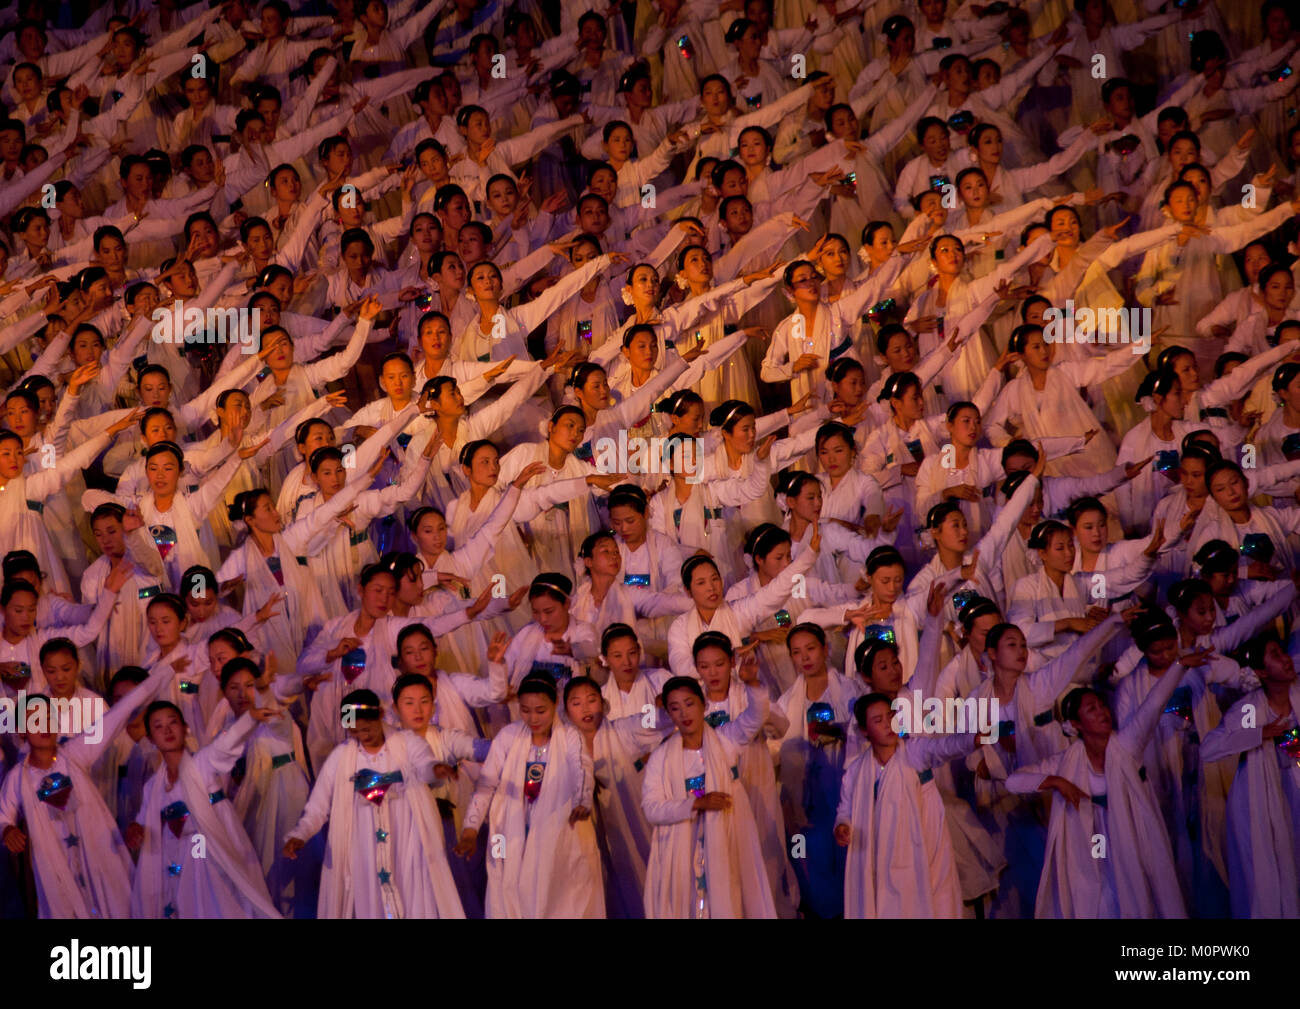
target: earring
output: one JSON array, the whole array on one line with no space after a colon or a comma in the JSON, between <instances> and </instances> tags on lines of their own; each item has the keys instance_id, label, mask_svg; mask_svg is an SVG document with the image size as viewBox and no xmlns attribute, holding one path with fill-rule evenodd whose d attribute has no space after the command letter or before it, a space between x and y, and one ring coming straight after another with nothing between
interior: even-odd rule
<instances>
[{"instance_id":1,"label":"earring","mask_svg":"<svg viewBox=\"0 0 1300 1009\"><path fill-rule=\"evenodd\" d=\"M684 291L689 290L689 283L686 279L683 274L679 273L675 276L674 282L678 288Z\"/></svg>"},{"instance_id":2,"label":"earring","mask_svg":"<svg viewBox=\"0 0 1300 1009\"><path fill-rule=\"evenodd\" d=\"M631 308L634 304L630 288L625 287L622 292L622 300L625 305Z\"/></svg>"}]
</instances>

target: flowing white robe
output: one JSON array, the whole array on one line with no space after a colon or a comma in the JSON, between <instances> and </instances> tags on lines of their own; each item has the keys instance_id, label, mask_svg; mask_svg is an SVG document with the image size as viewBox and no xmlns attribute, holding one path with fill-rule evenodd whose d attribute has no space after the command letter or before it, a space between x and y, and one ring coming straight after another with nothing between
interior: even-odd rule
<instances>
[{"instance_id":1,"label":"flowing white robe","mask_svg":"<svg viewBox=\"0 0 1300 1009\"><path fill-rule=\"evenodd\" d=\"M1155 795L1140 767L1144 747L1180 678L1176 667L1165 674L1145 699L1132 720L1110 736L1105 752L1105 797L1092 795L1090 763L1083 741L1077 738L1069 748L1015 773L1006 780L1009 791L1025 794L1037 791L1046 775L1057 775L1071 781L1085 793L1077 808L1054 796L1048 828L1047 854L1038 890L1035 916L1041 918L1093 918L1112 914L1126 918L1179 918L1187 916L1170 843ZM1103 838L1106 858L1096 857L1099 832Z\"/></svg>"},{"instance_id":2,"label":"flowing white robe","mask_svg":"<svg viewBox=\"0 0 1300 1009\"><path fill-rule=\"evenodd\" d=\"M781 805L786 827L791 837L802 836L805 857L792 860L804 905L824 920L843 914L843 850L834 842L835 813L839 802L841 781L848 752L848 735L854 730L853 705L865 685L830 669L826 688L816 702L807 697L807 684L801 674L775 704L790 722L779 746ZM828 737L810 738L807 717L808 706L815 703L831 706L834 724L844 733L837 739Z\"/></svg>"},{"instance_id":3,"label":"flowing white robe","mask_svg":"<svg viewBox=\"0 0 1300 1009\"><path fill-rule=\"evenodd\" d=\"M975 743L972 735L934 737L916 736L900 741L891 759L882 766L869 746L845 767L836 820L852 827L845 872L845 917L850 918L956 918L961 916L961 892L940 793L934 785L932 767L968 752Z\"/></svg>"},{"instance_id":4,"label":"flowing white robe","mask_svg":"<svg viewBox=\"0 0 1300 1009\"><path fill-rule=\"evenodd\" d=\"M0 790L0 830L24 818L31 856L40 918L130 918L132 860L112 815L95 783L93 765L140 707L149 702L169 681L169 671L160 668L150 679L137 686L101 718L96 743L85 733L59 744L52 767L38 770L26 758L8 773ZM37 793L43 779L54 772L66 775L72 782L71 793L64 809L40 800Z\"/></svg>"},{"instance_id":5,"label":"flowing white robe","mask_svg":"<svg viewBox=\"0 0 1300 1009\"><path fill-rule=\"evenodd\" d=\"M525 772L533 746L530 731L522 722L511 723L497 735L481 771L478 788L465 826L477 828L486 815L489 827L487 918L604 918L605 906L595 828L590 819L569 823L570 812L579 805L593 810L592 763L578 732L558 720L553 724L541 788L526 817Z\"/></svg>"},{"instance_id":6,"label":"flowing white robe","mask_svg":"<svg viewBox=\"0 0 1300 1009\"><path fill-rule=\"evenodd\" d=\"M146 785L140 820L146 831L134 879L131 902L131 917L164 918L169 910L178 918L280 918L270 899L259 861L230 801L224 798L212 802L256 723L247 713L214 741L194 755L183 753L174 787L167 787L167 769L164 763ZM176 801L183 801L189 813L178 839L161 817L162 811ZM197 835L202 835L205 858L192 857L198 850ZM169 870L169 864L182 866L178 877ZM174 889L168 886L168 877L177 879Z\"/></svg>"},{"instance_id":7,"label":"flowing white robe","mask_svg":"<svg viewBox=\"0 0 1300 1009\"><path fill-rule=\"evenodd\" d=\"M1300 918L1300 778L1300 763L1291 758L1284 768L1276 746L1262 738L1262 727L1277 719L1262 689L1249 694L1226 713L1220 725L1202 741L1202 758L1209 761L1239 753L1238 768L1228 800L1227 819L1227 857L1233 918ZM1292 684L1289 694L1291 726L1300 720L1300 685Z\"/></svg>"},{"instance_id":8,"label":"flowing white robe","mask_svg":"<svg viewBox=\"0 0 1300 1009\"><path fill-rule=\"evenodd\" d=\"M646 716L639 712L624 717L603 719L592 742L592 751L598 836L605 865L605 897L608 916L612 918L645 918L643 901L647 863L650 851L652 830L641 805L642 777L648 756L663 739L664 733L658 728L655 713L651 713L648 728Z\"/></svg>"},{"instance_id":9,"label":"flowing white robe","mask_svg":"<svg viewBox=\"0 0 1300 1009\"><path fill-rule=\"evenodd\" d=\"M745 790L739 783L737 765L741 748L762 725L733 721L715 730L706 725L703 733L704 791L723 791L732 797L730 809L695 812L693 795L687 791L682 737L676 733L651 754L643 780L642 803L647 820L654 826L645 890L646 918L696 918L695 850L697 831L702 831L706 884L705 912L708 918L773 918L777 917L758 835Z\"/></svg>"},{"instance_id":10,"label":"flowing white robe","mask_svg":"<svg viewBox=\"0 0 1300 1009\"><path fill-rule=\"evenodd\" d=\"M329 820L330 828L318 911L320 918L464 918L463 909L450 871L442 826L426 793L428 785L437 782L433 772L434 756L426 742L408 731L387 732L379 753L364 752L353 738L336 747L327 758L300 819L288 837L307 841ZM376 805L355 790L353 779L363 768L385 774L400 771L403 780L389 786L381 801Z\"/></svg>"}]
</instances>

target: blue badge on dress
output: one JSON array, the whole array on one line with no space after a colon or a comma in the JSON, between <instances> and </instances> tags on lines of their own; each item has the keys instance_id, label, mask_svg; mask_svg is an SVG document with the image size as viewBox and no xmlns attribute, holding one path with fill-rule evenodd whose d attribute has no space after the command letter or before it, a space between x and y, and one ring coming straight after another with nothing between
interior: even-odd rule
<instances>
[{"instance_id":1,"label":"blue badge on dress","mask_svg":"<svg viewBox=\"0 0 1300 1009\"><path fill-rule=\"evenodd\" d=\"M53 805L60 809L65 808L72 791L72 781L68 776L60 772L53 772L43 777L37 790L37 796L40 801Z\"/></svg>"},{"instance_id":2,"label":"blue badge on dress","mask_svg":"<svg viewBox=\"0 0 1300 1009\"><path fill-rule=\"evenodd\" d=\"M345 653L341 658L341 671L345 679L349 683L353 682L366 669L366 652L364 648L358 648Z\"/></svg>"},{"instance_id":3,"label":"blue badge on dress","mask_svg":"<svg viewBox=\"0 0 1300 1009\"><path fill-rule=\"evenodd\" d=\"M160 524L149 526L149 532L161 556L165 560L177 543L177 535L175 530L169 526Z\"/></svg>"},{"instance_id":4,"label":"blue badge on dress","mask_svg":"<svg viewBox=\"0 0 1300 1009\"><path fill-rule=\"evenodd\" d=\"M1252 533L1247 535L1241 540L1240 554L1248 559L1264 563L1271 562L1275 554L1274 544L1269 536L1263 533Z\"/></svg>"},{"instance_id":5,"label":"blue badge on dress","mask_svg":"<svg viewBox=\"0 0 1300 1009\"><path fill-rule=\"evenodd\" d=\"M1176 688L1167 703L1163 713L1178 715L1188 722L1192 720L1192 692L1189 685L1183 684Z\"/></svg>"},{"instance_id":6,"label":"blue badge on dress","mask_svg":"<svg viewBox=\"0 0 1300 1009\"><path fill-rule=\"evenodd\" d=\"M979 593L973 589L966 589L958 592L954 593L952 598L955 610L959 613L968 605L978 597Z\"/></svg>"},{"instance_id":7,"label":"blue badge on dress","mask_svg":"<svg viewBox=\"0 0 1300 1009\"><path fill-rule=\"evenodd\" d=\"M563 678L569 677L570 673L569 667L563 663L534 661L530 668L529 675L540 675L545 676L556 682Z\"/></svg>"},{"instance_id":8,"label":"blue badge on dress","mask_svg":"<svg viewBox=\"0 0 1300 1009\"><path fill-rule=\"evenodd\" d=\"M1284 755L1300 764L1300 726L1295 726L1275 738L1275 745L1279 753Z\"/></svg>"},{"instance_id":9,"label":"blue badge on dress","mask_svg":"<svg viewBox=\"0 0 1300 1009\"><path fill-rule=\"evenodd\" d=\"M887 624L872 624L864 628L862 632L864 641L871 642L879 642L889 644L897 644L896 634L892 626Z\"/></svg>"},{"instance_id":10,"label":"blue badge on dress","mask_svg":"<svg viewBox=\"0 0 1300 1009\"><path fill-rule=\"evenodd\" d=\"M815 743L838 740L843 738L843 729L836 723L834 710L830 704L822 701L811 703L806 710L805 717L807 733L809 740Z\"/></svg>"},{"instance_id":11,"label":"blue badge on dress","mask_svg":"<svg viewBox=\"0 0 1300 1009\"><path fill-rule=\"evenodd\" d=\"M530 802L534 802L539 795L546 768L546 761L531 761L526 764L524 791L525 798Z\"/></svg>"},{"instance_id":12,"label":"blue badge on dress","mask_svg":"<svg viewBox=\"0 0 1300 1009\"><path fill-rule=\"evenodd\" d=\"M891 298L886 298L870 307L865 314L865 318L871 321L875 321L876 317L880 316L895 309L896 305L895 299Z\"/></svg>"},{"instance_id":13,"label":"blue badge on dress","mask_svg":"<svg viewBox=\"0 0 1300 1009\"><path fill-rule=\"evenodd\" d=\"M368 801L378 806L382 801L387 791L394 785L403 781L402 771L398 770L386 773L381 773L368 768L364 768L356 772L352 778L355 791Z\"/></svg>"},{"instance_id":14,"label":"blue badge on dress","mask_svg":"<svg viewBox=\"0 0 1300 1009\"><path fill-rule=\"evenodd\" d=\"M181 835L190 814L187 805L182 801L176 801L163 808L161 812L161 819L172 831L178 839Z\"/></svg>"}]
</instances>

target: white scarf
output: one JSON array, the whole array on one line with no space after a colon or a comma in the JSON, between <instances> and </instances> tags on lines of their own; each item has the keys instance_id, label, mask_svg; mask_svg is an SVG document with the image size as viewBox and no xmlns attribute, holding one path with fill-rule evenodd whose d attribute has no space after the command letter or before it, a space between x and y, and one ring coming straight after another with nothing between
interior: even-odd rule
<instances>
[{"instance_id":1,"label":"white scarf","mask_svg":"<svg viewBox=\"0 0 1300 1009\"><path fill-rule=\"evenodd\" d=\"M634 715L617 721L605 717L596 733L592 744L593 772L597 782L596 800L600 815L600 824L609 861L609 877L606 882L608 912L613 917L644 918L643 894L652 832L641 805L642 773L648 749L654 744L637 736L641 715Z\"/></svg>"},{"instance_id":2,"label":"white scarf","mask_svg":"<svg viewBox=\"0 0 1300 1009\"><path fill-rule=\"evenodd\" d=\"M1228 800L1229 863L1243 872L1243 878L1232 880L1234 917L1248 910L1252 918L1294 918L1300 915L1300 883L1297 879L1296 839L1275 746L1268 741L1243 753ZM1264 690L1257 690L1243 698L1226 718L1240 718L1244 705L1253 705L1260 725L1275 719ZM1289 689L1292 714L1300 720L1300 682ZM1300 767L1293 765L1289 771L1295 781L1300 778Z\"/></svg>"},{"instance_id":3,"label":"white scarf","mask_svg":"<svg viewBox=\"0 0 1300 1009\"><path fill-rule=\"evenodd\" d=\"M1106 862L1093 857L1095 826L1091 799L1082 799L1077 809L1060 797L1053 798L1048 830L1047 853L1037 895L1036 918L1096 918L1101 911L1105 883L1101 876L1107 864L1113 872L1120 918L1183 918L1186 912L1171 849L1160 810L1146 781L1140 776L1137 758L1125 749L1118 734L1112 733L1105 752L1106 806ZM1057 774L1079 787L1087 797L1091 793L1089 759L1081 738L1062 755Z\"/></svg>"},{"instance_id":4,"label":"white scarf","mask_svg":"<svg viewBox=\"0 0 1300 1009\"><path fill-rule=\"evenodd\" d=\"M906 742L902 740L881 773L873 749L867 748L855 760L854 784L850 801L852 834L847 856L845 878L845 918L931 918L941 916L932 880L921 810L922 799L920 775L906 760ZM846 782L851 772L846 769Z\"/></svg>"},{"instance_id":5,"label":"white scarf","mask_svg":"<svg viewBox=\"0 0 1300 1009\"><path fill-rule=\"evenodd\" d=\"M71 751L61 751L55 763L46 773L65 772L72 782L72 799L76 803L75 829L89 861L102 871L92 873L87 881L100 917L107 918L129 918L131 901L130 883L132 870L131 859L113 820L86 768L71 757ZM26 759L9 773L18 775L31 853L42 903L51 918L91 918L91 912L80 889L74 881L65 846L37 794L37 783L28 771L28 763Z\"/></svg>"},{"instance_id":6,"label":"white scarf","mask_svg":"<svg viewBox=\"0 0 1300 1009\"><path fill-rule=\"evenodd\" d=\"M736 778L734 759L720 736L706 724L701 748L708 791L728 792L732 800L731 809L697 812L684 822L655 825L646 879L645 906L647 918L689 918L695 899L694 849L697 817L704 818L705 871L710 918L776 918L776 913L758 836L745 791ZM669 801L679 802L687 799L682 737L676 733L661 745L646 774L658 772L660 788Z\"/></svg>"},{"instance_id":7,"label":"white scarf","mask_svg":"<svg viewBox=\"0 0 1300 1009\"><path fill-rule=\"evenodd\" d=\"M367 801L356 793L353 783L361 753L360 745L352 738L340 746L331 804L328 849L322 874L318 912L320 918L347 919L353 917L355 900L352 860L353 827L357 803ZM404 732L386 732L384 745L403 776L401 791L392 791L383 801L403 800L409 802L433 885L439 918L465 918L461 903L447 860L446 845L441 823L435 818L433 801L411 765Z\"/></svg>"},{"instance_id":8,"label":"white scarf","mask_svg":"<svg viewBox=\"0 0 1300 1009\"><path fill-rule=\"evenodd\" d=\"M189 496L178 487L169 510L163 513L157 509L153 492L146 493L139 501L139 509L146 526L163 525L175 530L176 541L164 559L168 582L167 589L179 584L179 575L190 566L200 564L216 570L215 560L217 555L211 530L204 515L196 515L190 505ZM132 502L123 502L129 508Z\"/></svg>"},{"instance_id":9,"label":"white scarf","mask_svg":"<svg viewBox=\"0 0 1300 1009\"><path fill-rule=\"evenodd\" d=\"M208 860L237 888L248 917L281 918L269 896L258 859L240 824L235 821L233 805L221 816L210 800L210 782L204 782L199 763L187 752L182 755L177 777L181 796L194 820L198 833L204 836ZM140 854L131 897L131 917L163 918L163 876L161 831L169 828L161 820L167 771L165 761L146 785L139 821L145 825L145 840Z\"/></svg>"},{"instance_id":10,"label":"white scarf","mask_svg":"<svg viewBox=\"0 0 1300 1009\"><path fill-rule=\"evenodd\" d=\"M525 773L533 745L530 731L519 721L506 727L493 743L506 748L505 760L489 813L491 835L501 835L503 857L497 857L489 844L487 906L487 918L604 918L605 912L594 826L589 818L570 827L569 814L581 802L582 776L580 756L583 743L578 732L558 719L553 723L544 778L525 827Z\"/></svg>"},{"instance_id":11,"label":"white scarf","mask_svg":"<svg viewBox=\"0 0 1300 1009\"><path fill-rule=\"evenodd\" d=\"M708 630L724 634L729 638L734 648L738 649L742 647L745 634L736 615L728 603L724 602L716 609L708 624L703 620L697 607L693 607L674 621L674 626L684 627L687 650L691 651L697 638ZM696 676L693 667L688 675Z\"/></svg>"}]
</instances>

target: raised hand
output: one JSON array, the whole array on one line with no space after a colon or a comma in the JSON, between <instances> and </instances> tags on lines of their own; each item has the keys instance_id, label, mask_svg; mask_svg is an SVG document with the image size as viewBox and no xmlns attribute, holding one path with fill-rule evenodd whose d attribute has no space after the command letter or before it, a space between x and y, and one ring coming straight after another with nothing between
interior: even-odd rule
<instances>
[{"instance_id":1,"label":"raised hand","mask_svg":"<svg viewBox=\"0 0 1300 1009\"><path fill-rule=\"evenodd\" d=\"M1158 523L1148 545L1143 552L1148 558L1154 558L1159 552L1161 547L1164 542L1164 527L1163 523Z\"/></svg>"},{"instance_id":2,"label":"raised hand","mask_svg":"<svg viewBox=\"0 0 1300 1009\"><path fill-rule=\"evenodd\" d=\"M509 636L504 632L499 631L494 633L487 651L487 657L489 662L499 664L503 662L506 654L509 642Z\"/></svg>"},{"instance_id":3,"label":"raised hand","mask_svg":"<svg viewBox=\"0 0 1300 1009\"><path fill-rule=\"evenodd\" d=\"M1127 223L1131 220L1131 216L1126 216L1115 224L1101 229L1111 242L1118 240L1120 233Z\"/></svg>"},{"instance_id":4,"label":"raised hand","mask_svg":"<svg viewBox=\"0 0 1300 1009\"><path fill-rule=\"evenodd\" d=\"M82 389L97 378L102 369L98 362L91 362L75 369L68 381L68 391L74 396L79 395Z\"/></svg>"},{"instance_id":5,"label":"raised hand","mask_svg":"<svg viewBox=\"0 0 1300 1009\"><path fill-rule=\"evenodd\" d=\"M269 436L261 439L245 447L241 447L237 453L241 459L247 460L258 454L264 448L270 444Z\"/></svg>"},{"instance_id":6,"label":"raised hand","mask_svg":"<svg viewBox=\"0 0 1300 1009\"><path fill-rule=\"evenodd\" d=\"M947 583L937 580L931 584L927 598L927 611L932 616L937 617L941 614L947 593Z\"/></svg>"},{"instance_id":7,"label":"raised hand","mask_svg":"<svg viewBox=\"0 0 1300 1009\"><path fill-rule=\"evenodd\" d=\"M278 612L278 606L285 601L286 597L284 593L273 593L269 598L265 604L256 611L256 623L263 623ZM268 656L268 666L271 660L271 656Z\"/></svg>"},{"instance_id":8,"label":"raised hand","mask_svg":"<svg viewBox=\"0 0 1300 1009\"><path fill-rule=\"evenodd\" d=\"M492 587L485 588L470 606L466 608L466 614L471 619L477 618L487 607L490 604L492 596Z\"/></svg>"},{"instance_id":9,"label":"raised hand","mask_svg":"<svg viewBox=\"0 0 1300 1009\"><path fill-rule=\"evenodd\" d=\"M529 480L540 475L546 471L547 467L545 463L538 461L530 464L523 469L516 478L512 481L512 485L520 490L524 489Z\"/></svg>"},{"instance_id":10,"label":"raised hand","mask_svg":"<svg viewBox=\"0 0 1300 1009\"><path fill-rule=\"evenodd\" d=\"M1153 461L1155 455L1151 455L1142 460L1126 465L1125 470L1125 475L1127 480L1132 480L1148 465Z\"/></svg>"},{"instance_id":11,"label":"raised hand","mask_svg":"<svg viewBox=\"0 0 1300 1009\"><path fill-rule=\"evenodd\" d=\"M137 407L108 427L107 432L109 435L114 436L138 424L145 412L143 407Z\"/></svg>"}]
</instances>

